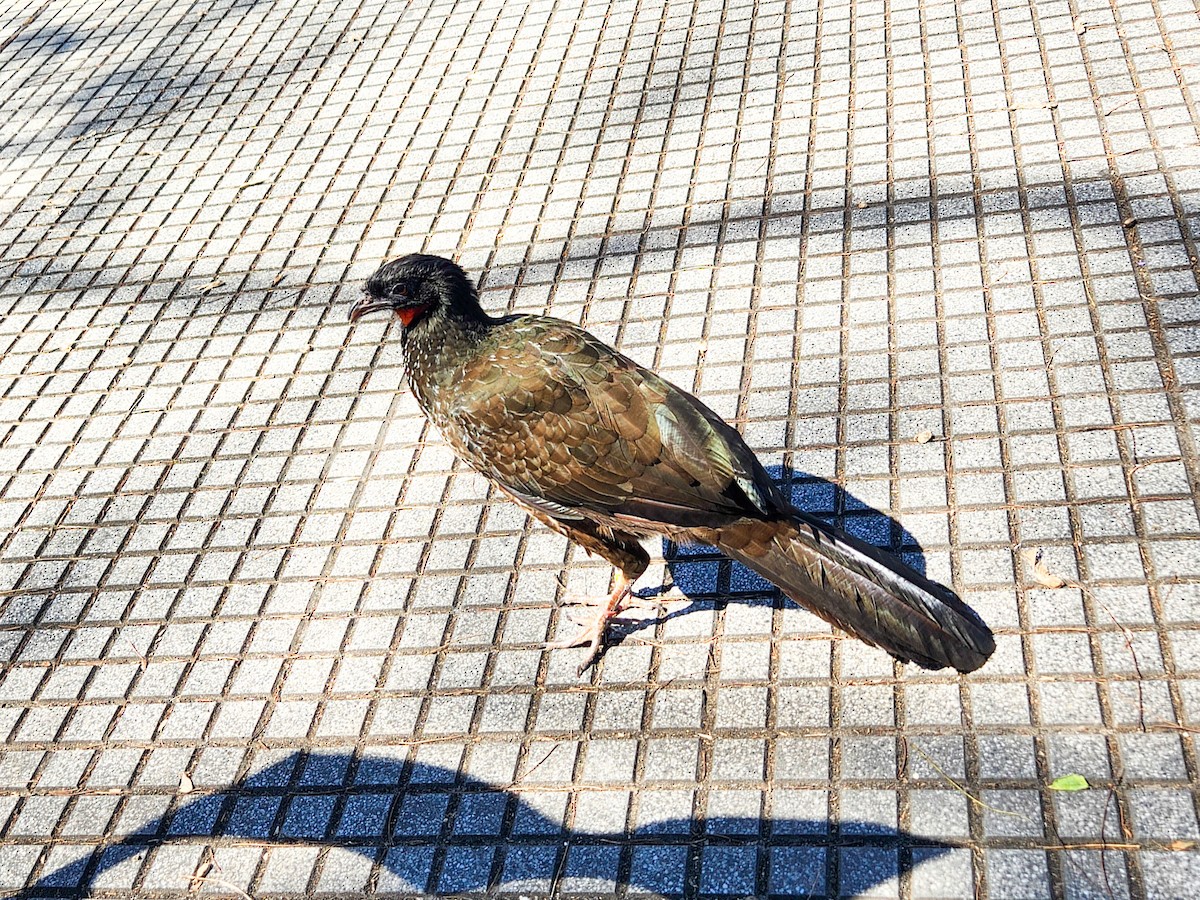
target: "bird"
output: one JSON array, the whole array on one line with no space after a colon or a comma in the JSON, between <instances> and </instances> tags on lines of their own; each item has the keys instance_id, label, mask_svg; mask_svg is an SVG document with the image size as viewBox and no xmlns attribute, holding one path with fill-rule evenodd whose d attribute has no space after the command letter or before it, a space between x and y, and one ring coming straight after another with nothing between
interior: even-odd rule
<instances>
[{"instance_id":1,"label":"bird","mask_svg":"<svg viewBox=\"0 0 1200 900\"><path fill-rule=\"evenodd\" d=\"M369 314L387 312L400 322L405 377L421 409L459 457L539 521L615 567L614 588L577 636L545 645L549 648L588 647L579 676L603 655L610 621L636 600L632 586L650 565L641 539L658 535L678 544L711 546L775 584L786 596L834 626L898 659L930 670L950 667L965 673L982 667L994 650L994 636L984 621L951 590L930 580L899 559L795 507L774 482L738 432L699 399L627 357L575 324L547 316L519 314L494 317L483 311L474 282L458 264L442 257L417 253L388 260L371 275L349 315L353 324Z\"/></svg>"}]
</instances>

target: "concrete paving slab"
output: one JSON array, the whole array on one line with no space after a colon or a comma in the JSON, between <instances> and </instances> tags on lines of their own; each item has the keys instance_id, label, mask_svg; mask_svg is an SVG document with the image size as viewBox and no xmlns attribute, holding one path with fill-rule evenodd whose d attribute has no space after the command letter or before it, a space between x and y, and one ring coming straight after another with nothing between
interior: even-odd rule
<instances>
[{"instance_id":1,"label":"concrete paving slab","mask_svg":"<svg viewBox=\"0 0 1200 900\"><path fill-rule=\"evenodd\" d=\"M0 894L23 897L374 896L1185 898L1200 879L1200 515L1200 263L1200 16L1190 0L737 0L504 2L7 0L0 24ZM637 610L595 672L576 676L581 651L544 651L542 642L574 630L569 597L608 591L609 569L532 521L454 459L404 389L398 336L382 321L346 322L363 281L385 258L414 250L453 256L479 280L487 309L548 313L576 321L699 396L735 424L798 503L955 586L998 632L995 658L971 676L923 672L843 637L716 553L647 542L655 560L641 587L663 589L667 615ZM1086 791L1055 790L1066 775L1084 775Z\"/></svg>"}]
</instances>

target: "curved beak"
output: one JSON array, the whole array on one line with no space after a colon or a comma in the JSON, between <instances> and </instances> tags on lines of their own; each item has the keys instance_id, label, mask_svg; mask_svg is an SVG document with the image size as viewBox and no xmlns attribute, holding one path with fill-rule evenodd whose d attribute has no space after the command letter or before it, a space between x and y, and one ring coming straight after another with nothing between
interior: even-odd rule
<instances>
[{"instance_id":1,"label":"curved beak","mask_svg":"<svg viewBox=\"0 0 1200 900\"><path fill-rule=\"evenodd\" d=\"M351 309L348 317L353 324L363 315L383 311L393 312L396 308L393 302L386 299L373 297L365 292Z\"/></svg>"}]
</instances>

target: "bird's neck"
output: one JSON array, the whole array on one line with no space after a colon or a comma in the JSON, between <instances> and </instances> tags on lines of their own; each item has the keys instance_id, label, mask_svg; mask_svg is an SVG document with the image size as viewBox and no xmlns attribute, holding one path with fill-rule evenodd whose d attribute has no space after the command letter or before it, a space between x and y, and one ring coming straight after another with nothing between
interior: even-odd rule
<instances>
[{"instance_id":1,"label":"bird's neck","mask_svg":"<svg viewBox=\"0 0 1200 900\"><path fill-rule=\"evenodd\" d=\"M404 327L401 336L401 343L405 353L419 352L439 354L443 352L472 348L485 338L495 321L479 310L478 315L466 316L452 315L436 312L418 322L412 327Z\"/></svg>"},{"instance_id":2,"label":"bird's neck","mask_svg":"<svg viewBox=\"0 0 1200 900\"><path fill-rule=\"evenodd\" d=\"M453 382L456 372L477 353L493 324L493 320L481 313L479 317L453 317L440 315L420 323L416 327L404 329L401 340L407 377L422 407L431 413L439 391Z\"/></svg>"}]
</instances>

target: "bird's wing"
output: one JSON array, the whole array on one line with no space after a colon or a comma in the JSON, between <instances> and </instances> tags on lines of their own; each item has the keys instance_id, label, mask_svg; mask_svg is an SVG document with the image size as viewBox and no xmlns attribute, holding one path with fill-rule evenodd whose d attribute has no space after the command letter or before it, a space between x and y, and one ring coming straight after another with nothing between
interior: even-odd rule
<instances>
[{"instance_id":1,"label":"bird's wing","mask_svg":"<svg viewBox=\"0 0 1200 900\"><path fill-rule=\"evenodd\" d=\"M518 498L558 518L603 516L635 524L689 527L769 515L787 505L739 434L697 400L571 324L539 317L519 317L498 327L487 348L464 367L442 431L466 460Z\"/></svg>"}]
</instances>

